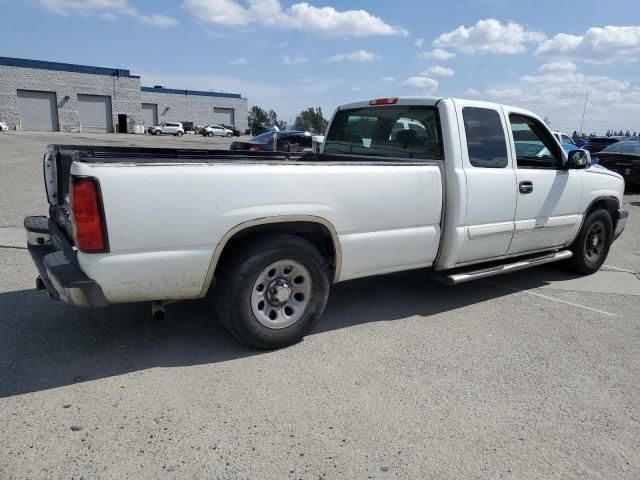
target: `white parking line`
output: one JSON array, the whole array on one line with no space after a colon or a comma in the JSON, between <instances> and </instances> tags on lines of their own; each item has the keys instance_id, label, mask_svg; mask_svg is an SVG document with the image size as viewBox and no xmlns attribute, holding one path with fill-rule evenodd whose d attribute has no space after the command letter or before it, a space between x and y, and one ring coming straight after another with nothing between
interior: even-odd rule
<instances>
[{"instance_id":1,"label":"white parking line","mask_svg":"<svg viewBox=\"0 0 640 480\"><path fill-rule=\"evenodd\" d=\"M585 305L578 304L538 293L530 291L504 285L488 282L483 282L489 285L514 291L520 293L524 293L551 301L567 305L578 308L597 313L610 317L617 317L616 314L592 308Z\"/></svg>"}]
</instances>

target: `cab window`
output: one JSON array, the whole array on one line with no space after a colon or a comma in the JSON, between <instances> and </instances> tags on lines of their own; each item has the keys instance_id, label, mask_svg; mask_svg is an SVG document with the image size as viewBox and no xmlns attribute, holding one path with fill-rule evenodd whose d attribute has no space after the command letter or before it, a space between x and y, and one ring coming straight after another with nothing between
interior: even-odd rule
<instances>
[{"instance_id":1,"label":"cab window","mask_svg":"<svg viewBox=\"0 0 640 480\"><path fill-rule=\"evenodd\" d=\"M517 164L518 168L529 168L556 169L560 168L562 156L561 148L554 140L551 134L540 122L530 117L518 114L511 114L509 117L516 153Z\"/></svg>"}]
</instances>

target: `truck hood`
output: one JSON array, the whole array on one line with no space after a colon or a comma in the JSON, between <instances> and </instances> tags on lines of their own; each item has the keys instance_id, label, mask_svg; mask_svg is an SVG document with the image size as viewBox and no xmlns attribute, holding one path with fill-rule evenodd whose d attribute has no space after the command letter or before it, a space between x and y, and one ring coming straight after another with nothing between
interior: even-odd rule
<instances>
[{"instance_id":1,"label":"truck hood","mask_svg":"<svg viewBox=\"0 0 640 480\"><path fill-rule=\"evenodd\" d=\"M623 177L619 174L604 167L598 164L595 164L590 166L590 167L586 169L586 172L592 174L598 174L611 176L617 178L623 181Z\"/></svg>"}]
</instances>

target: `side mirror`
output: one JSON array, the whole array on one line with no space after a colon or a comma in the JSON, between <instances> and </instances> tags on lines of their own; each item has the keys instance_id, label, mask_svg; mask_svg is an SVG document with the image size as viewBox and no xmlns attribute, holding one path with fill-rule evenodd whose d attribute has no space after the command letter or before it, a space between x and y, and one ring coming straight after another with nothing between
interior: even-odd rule
<instances>
[{"instance_id":1,"label":"side mirror","mask_svg":"<svg viewBox=\"0 0 640 480\"><path fill-rule=\"evenodd\" d=\"M590 154L587 150L579 149L568 152L568 159L566 164L566 168L571 169L584 169L588 167L591 163Z\"/></svg>"}]
</instances>

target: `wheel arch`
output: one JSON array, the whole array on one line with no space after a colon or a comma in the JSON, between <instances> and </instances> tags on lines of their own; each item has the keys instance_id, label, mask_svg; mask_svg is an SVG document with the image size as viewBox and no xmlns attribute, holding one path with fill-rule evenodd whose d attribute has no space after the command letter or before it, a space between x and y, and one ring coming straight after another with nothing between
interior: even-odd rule
<instances>
[{"instance_id":1,"label":"wheel arch","mask_svg":"<svg viewBox=\"0 0 640 480\"><path fill-rule=\"evenodd\" d=\"M613 196L599 196L592 200L587 209L583 218L583 223L590 214L595 211L601 209L608 211L611 217L613 228L615 232L615 230L619 215L620 203L619 199Z\"/></svg>"},{"instance_id":2,"label":"wheel arch","mask_svg":"<svg viewBox=\"0 0 640 480\"><path fill-rule=\"evenodd\" d=\"M337 232L333 224L323 217L308 215L283 215L277 216L260 218L246 221L235 226L225 233L216 247L212 256L201 292L201 297L206 296L218 268L226 256L231 254L236 246L241 242L258 236L267 234L286 233L300 236L311 242L320 252L327 261L327 266L332 266L334 283L338 281L340 274L342 262L342 252Z\"/></svg>"}]
</instances>

